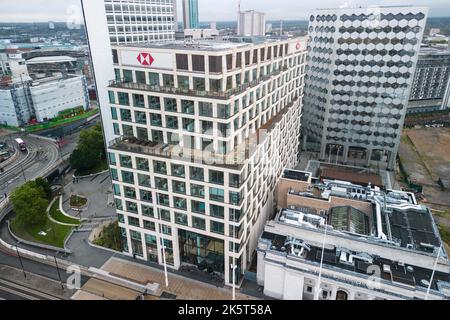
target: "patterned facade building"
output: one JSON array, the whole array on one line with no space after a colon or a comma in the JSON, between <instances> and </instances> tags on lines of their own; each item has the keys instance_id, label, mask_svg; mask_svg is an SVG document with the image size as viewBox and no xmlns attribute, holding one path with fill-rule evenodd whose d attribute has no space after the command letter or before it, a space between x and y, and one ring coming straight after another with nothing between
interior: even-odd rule
<instances>
[{"instance_id":1,"label":"patterned facade building","mask_svg":"<svg viewBox=\"0 0 450 320\"><path fill-rule=\"evenodd\" d=\"M367 165L375 163L393 170L400 141L400 137L405 117L416 64L426 22L428 8L403 6L401 7L382 7L350 9L335 9L317 10L310 16L307 78L305 86L304 114L302 126L304 143L304 148L320 150L320 158L324 160L330 159L343 163L355 163Z\"/></svg>"}]
</instances>

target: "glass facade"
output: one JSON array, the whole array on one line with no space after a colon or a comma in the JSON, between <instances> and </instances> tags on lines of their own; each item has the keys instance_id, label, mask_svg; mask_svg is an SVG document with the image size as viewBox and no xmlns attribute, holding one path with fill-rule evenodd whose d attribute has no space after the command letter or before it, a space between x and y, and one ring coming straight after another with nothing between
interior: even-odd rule
<instances>
[{"instance_id":1,"label":"glass facade","mask_svg":"<svg viewBox=\"0 0 450 320\"><path fill-rule=\"evenodd\" d=\"M178 230L179 240L180 257L182 262L198 266L200 270L206 270L210 272L216 271L215 272L224 273L224 241L182 230Z\"/></svg>"}]
</instances>

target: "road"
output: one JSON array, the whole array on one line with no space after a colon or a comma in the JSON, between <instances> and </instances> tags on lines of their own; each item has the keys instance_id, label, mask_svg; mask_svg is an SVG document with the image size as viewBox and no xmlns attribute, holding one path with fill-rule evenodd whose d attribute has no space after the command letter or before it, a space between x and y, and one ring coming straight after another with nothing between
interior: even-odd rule
<instances>
[{"instance_id":1,"label":"road","mask_svg":"<svg viewBox=\"0 0 450 320\"><path fill-rule=\"evenodd\" d=\"M9 194L13 189L27 181L37 178L43 172L60 159L59 149L56 143L50 141L29 136L25 136L22 138L27 144L28 150L25 152L17 151L20 153L18 159L5 168L5 172L0 175L0 192L3 193Z\"/></svg>"}]
</instances>

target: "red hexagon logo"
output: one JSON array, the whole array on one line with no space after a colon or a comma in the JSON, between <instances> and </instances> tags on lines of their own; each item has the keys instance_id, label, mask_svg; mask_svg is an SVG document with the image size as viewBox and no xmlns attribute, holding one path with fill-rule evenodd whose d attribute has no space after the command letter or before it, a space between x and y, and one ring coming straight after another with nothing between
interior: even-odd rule
<instances>
[{"instance_id":1,"label":"red hexagon logo","mask_svg":"<svg viewBox=\"0 0 450 320\"><path fill-rule=\"evenodd\" d=\"M140 52L137 58L137 59L140 64L144 66L150 66L153 64L154 60L154 59L150 53L144 52Z\"/></svg>"}]
</instances>

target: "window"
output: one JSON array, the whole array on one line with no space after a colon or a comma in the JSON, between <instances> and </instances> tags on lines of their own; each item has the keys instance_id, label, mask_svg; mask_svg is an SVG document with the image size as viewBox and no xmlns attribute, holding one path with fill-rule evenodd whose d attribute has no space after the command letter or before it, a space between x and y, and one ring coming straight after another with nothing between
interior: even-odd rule
<instances>
[{"instance_id":1,"label":"window","mask_svg":"<svg viewBox=\"0 0 450 320\"><path fill-rule=\"evenodd\" d=\"M112 91L108 91L109 96L109 100L111 104L116 104L115 99L115 93Z\"/></svg>"},{"instance_id":2,"label":"window","mask_svg":"<svg viewBox=\"0 0 450 320\"><path fill-rule=\"evenodd\" d=\"M112 120L118 120L118 118L117 109L115 107L111 107L111 112Z\"/></svg>"},{"instance_id":3,"label":"window","mask_svg":"<svg viewBox=\"0 0 450 320\"><path fill-rule=\"evenodd\" d=\"M204 181L204 169L195 167L190 167L190 179L198 181Z\"/></svg>"},{"instance_id":4,"label":"window","mask_svg":"<svg viewBox=\"0 0 450 320\"><path fill-rule=\"evenodd\" d=\"M224 104L217 104L217 117L223 119L228 119L230 116L230 105Z\"/></svg>"},{"instance_id":5,"label":"window","mask_svg":"<svg viewBox=\"0 0 450 320\"><path fill-rule=\"evenodd\" d=\"M224 217L224 207L210 204L210 215L213 217L219 218L223 219Z\"/></svg>"},{"instance_id":6,"label":"window","mask_svg":"<svg viewBox=\"0 0 450 320\"><path fill-rule=\"evenodd\" d=\"M205 60L203 55L192 55L192 65L193 71L204 72L205 72Z\"/></svg>"},{"instance_id":7,"label":"window","mask_svg":"<svg viewBox=\"0 0 450 320\"><path fill-rule=\"evenodd\" d=\"M213 107L212 103L204 102L199 102L199 115L202 116L209 117L213 117Z\"/></svg>"},{"instance_id":8,"label":"window","mask_svg":"<svg viewBox=\"0 0 450 320\"><path fill-rule=\"evenodd\" d=\"M242 199L241 194L236 192L230 192L229 195L230 199L230 203L234 205L239 205Z\"/></svg>"},{"instance_id":9,"label":"window","mask_svg":"<svg viewBox=\"0 0 450 320\"><path fill-rule=\"evenodd\" d=\"M137 139L141 141L148 141L148 132L147 128L144 128L136 127L137 135Z\"/></svg>"},{"instance_id":10,"label":"window","mask_svg":"<svg viewBox=\"0 0 450 320\"><path fill-rule=\"evenodd\" d=\"M117 210L123 210L123 205L122 200L118 199L115 199L115 205Z\"/></svg>"},{"instance_id":11,"label":"window","mask_svg":"<svg viewBox=\"0 0 450 320\"><path fill-rule=\"evenodd\" d=\"M168 183L167 179L156 177L155 178L155 185L158 190L168 191Z\"/></svg>"},{"instance_id":12,"label":"window","mask_svg":"<svg viewBox=\"0 0 450 320\"><path fill-rule=\"evenodd\" d=\"M184 225L188 225L188 217L187 215L183 213L175 212L175 223L177 224Z\"/></svg>"},{"instance_id":13,"label":"window","mask_svg":"<svg viewBox=\"0 0 450 320\"><path fill-rule=\"evenodd\" d=\"M233 69L233 61L232 57L233 58L232 54L228 54L226 57L227 69L229 71Z\"/></svg>"},{"instance_id":14,"label":"window","mask_svg":"<svg viewBox=\"0 0 450 320\"><path fill-rule=\"evenodd\" d=\"M171 215L170 211L162 209L160 211L160 219L164 221L171 222Z\"/></svg>"},{"instance_id":15,"label":"window","mask_svg":"<svg viewBox=\"0 0 450 320\"><path fill-rule=\"evenodd\" d=\"M214 201L223 202L224 202L224 190L216 188L209 188L210 192L210 199Z\"/></svg>"},{"instance_id":16,"label":"window","mask_svg":"<svg viewBox=\"0 0 450 320\"><path fill-rule=\"evenodd\" d=\"M199 91L204 91L206 90L205 83L205 79L203 78L194 77L193 80L193 89Z\"/></svg>"},{"instance_id":17,"label":"window","mask_svg":"<svg viewBox=\"0 0 450 320\"><path fill-rule=\"evenodd\" d=\"M245 64L246 66L250 65L251 61L250 60L250 51L246 51L245 54Z\"/></svg>"},{"instance_id":18,"label":"window","mask_svg":"<svg viewBox=\"0 0 450 320\"><path fill-rule=\"evenodd\" d=\"M240 176L236 174L231 174L230 172L229 177L229 186L235 188L239 188L241 186L240 177Z\"/></svg>"},{"instance_id":19,"label":"window","mask_svg":"<svg viewBox=\"0 0 450 320\"><path fill-rule=\"evenodd\" d=\"M190 132L195 132L195 120L193 119L187 118L183 118L182 121L183 130Z\"/></svg>"},{"instance_id":20,"label":"window","mask_svg":"<svg viewBox=\"0 0 450 320\"><path fill-rule=\"evenodd\" d=\"M193 184L191 184L191 196L197 197L204 198L205 195L205 191L204 186Z\"/></svg>"},{"instance_id":21,"label":"window","mask_svg":"<svg viewBox=\"0 0 450 320\"><path fill-rule=\"evenodd\" d=\"M146 77L145 72L141 71L135 71L136 81L138 83L146 84Z\"/></svg>"},{"instance_id":22,"label":"window","mask_svg":"<svg viewBox=\"0 0 450 320\"><path fill-rule=\"evenodd\" d=\"M224 173L219 171L209 170L209 182L212 183L222 185L224 184Z\"/></svg>"},{"instance_id":23,"label":"window","mask_svg":"<svg viewBox=\"0 0 450 320\"><path fill-rule=\"evenodd\" d=\"M163 85L167 87L174 87L174 76L172 75L167 74L163 74Z\"/></svg>"},{"instance_id":24,"label":"window","mask_svg":"<svg viewBox=\"0 0 450 320\"><path fill-rule=\"evenodd\" d=\"M131 172L126 171L122 171L122 180L124 183L133 184L134 184L134 174Z\"/></svg>"},{"instance_id":25,"label":"window","mask_svg":"<svg viewBox=\"0 0 450 320\"><path fill-rule=\"evenodd\" d=\"M119 185L115 184L113 184L113 190L115 195L117 196L121 196L121 190Z\"/></svg>"},{"instance_id":26,"label":"window","mask_svg":"<svg viewBox=\"0 0 450 320\"><path fill-rule=\"evenodd\" d=\"M238 52L236 56L236 68L241 68L242 66L242 52Z\"/></svg>"},{"instance_id":27,"label":"window","mask_svg":"<svg viewBox=\"0 0 450 320\"><path fill-rule=\"evenodd\" d=\"M151 221L144 220L144 228L148 230L154 231L156 230L155 223Z\"/></svg>"},{"instance_id":28,"label":"window","mask_svg":"<svg viewBox=\"0 0 450 320\"><path fill-rule=\"evenodd\" d=\"M151 180L150 176L141 174L138 174L138 181L139 185L144 187L151 188Z\"/></svg>"},{"instance_id":29,"label":"window","mask_svg":"<svg viewBox=\"0 0 450 320\"><path fill-rule=\"evenodd\" d=\"M140 200L143 201L148 202L152 202L152 192L145 190L140 190Z\"/></svg>"},{"instance_id":30,"label":"window","mask_svg":"<svg viewBox=\"0 0 450 320\"><path fill-rule=\"evenodd\" d=\"M128 224L131 226L140 227L140 222L138 218L132 217L128 217Z\"/></svg>"},{"instance_id":31,"label":"window","mask_svg":"<svg viewBox=\"0 0 450 320\"><path fill-rule=\"evenodd\" d=\"M122 92L118 92L118 95L119 105L128 106L130 105L129 98L129 94L127 93Z\"/></svg>"},{"instance_id":32,"label":"window","mask_svg":"<svg viewBox=\"0 0 450 320\"><path fill-rule=\"evenodd\" d=\"M180 70L188 70L188 55L184 54L176 54L176 59L177 69Z\"/></svg>"},{"instance_id":33,"label":"window","mask_svg":"<svg viewBox=\"0 0 450 320\"><path fill-rule=\"evenodd\" d=\"M132 160L131 156L120 155L120 163L122 167L131 168L132 168Z\"/></svg>"},{"instance_id":34,"label":"window","mask_svg":"<svg viewBox=\"0 0 450 320\"><path fill-rule=\"evenodd\" d=\"M175 181L175 179L172 183L173 188L173 192L176 193L182 194L186 194L186 186L184 182Z\"/></svg>"},{"instance_id":35,"label":"window","mask_svg":"<svg viewBox=\"0 0 450 320\"><path fill-rule=\"evenodd\" d=\"M162 230L163 234L170 235L172 234L172 231L170 227L165 225L162 225Z\"/></svg>"},{"instance_id":36,"label":"window","mask_svg":"<svg viewBox=\"0 0 450 320\"><path fill-rule=\"evenodd\" d=\"M170 112L177 112L177 103L176 99L168 98L164 98L165 107L165 111Z\"/></svg>"},{"instance_id":37,"label":"window","mask_svg":"<svg viewBox=\"0 0 450 320\"><path fill-rule=\"evenodd\" d=\"M116 161L116 155L113 153L109 152L108 155L109 160L110 164L115 166L117 164Z\"/></svg>"},{"instance_id":38,"label":"window","mask_svg":"<svg viewBox=\"0 0 450 320\"><path fill-rule=\"evenodd\" d=\"M185 76L178 76L178 87L181 89L185 90L189 90L189 77Z\"/></svg>"},{"instance_id":39,"label":"window","mask_svg":"<svg viewBox=\"0 0 450 320\"><path fill-rule=\"evenodd\" d=\"M149 84L152 86L160 86L160 82L159 75L158 73L149 73Z\"/></svg>"},{"instance_id":40,"label":"window","mask_svg":"<svg viewBox=\"0 0 450 320\"><path fill-rule=\"evenodd\" d=\"M222 58L220 55L219 57L215 56L209 56L209 71L212 73L222 73Z\"/></svg>"},{"instance_id":41,"label":"window","mask_svg":"<svg viewBox=\"0 0 450 320\"><path fill-rule=\"evenodd\" d=\"M166 207L170 206L169 196L168 195L158 194L158 203L159 205L168 206Z\"/></svg>"},{"instance_id":42,"label":"window","mask_svg":"<svg viewBox=\"0 0 450 320\"><path fill-rule=\"evenodd\" d=\"M192 115L195 114L194 103L193 101L185 100L181 100L182 111L183 113Z\"/></svg>"},{"instance_id":43,"label":"window","mask_svg":"<svg viewBox=\"0 0 450 320\"><path fill-rule=\"evenodd\" d=\"M133 82L133 72L130 70L123 70L124 83L125 82Z\"/></svg>"},{"instance_id":44,"label":"window","mask_svg":"<svg viewBox=\"0 0 450 320\"><path fill-rule=\"evenodd\" d=\"M210 135L214 135L213 128L213 122L209 121L201 121L202 129L202 133L205 134Z\"/></svg>"},{"instance_id":45,"label":"window","mask_svg":"<svg viewBox=\"0 0 450 320\"><path fill-rule=\"evenodd\" d=\"M154 212L153 207L145 205L142 205L141 207L142 211L142 215L149 217L154 217Z\"/></svg>"},{"instance_id":46,"label":"window","mask_svg":"<svg viewBox=\"0 0 450 320\"><path fill-rule=\"evenodd\" d=\"M164 162L158 161L154 161L154 169L155 173L163 174L167 174L167 170L166 163Z\"/></svg>"},{"instance_id":47,"label":"window","mask_svg":"<svg viewBox=\"0 0 450 320\"><path fill-rule=\"evenodd\" d=\"M207 229L206 228L206 226L205 219L200 218L196 217L192 217L192 227L195 228L203 230Z\"/></svg>"},{"instance_id":48,"label":"window","mask_svg":"<svg viewBox=\"0 0 450 320\"><path fill-rule=\"evenodd\" d=\"M137 158L136 157L137 169L140 170L145 171L149 171L149 163L147 159Z\"/></svg>"},{"instance_id":49,"label":"window","mask_svg":"<svg viewBox=\"0 0 450 320\"><path fill-rule=\"evenodd\" d=\"M130 213L136 213L137 215L138 211L138 207L136 203L128 201L126 201L126 209L127 209L126 211Z\"/></svg>"},{"instance_id":50,"label":"window","mask_svg":"<svg viewBox=\"0 0 450 320\"><path fill-rule=\"evenodd\" d=\"M174 197L174 207L178 209L186 210L187 208L186 199L177 197Z\"/></svg>"},{"instance_id":51,"label":"window","mask_svg":"<svg viewBox=\"0 0 450 320\"><path fill-rule=\"evenodd\" d=\"M205 204L206 203L202 202L192 200L191 203L192 211L196 213L205 214L206 209Z\"/></svg>"},{"instance_id":52,"label":"window","mask_svg":"<svg viewBox=\"0 0 450 320\"><path fill-rule=\"evenodd\" d=\"M120 214L118 214L118 219L119 223L125 223L125 219L124 215Z\"/></svg>"},{"instance_id":53,"label":"window","mask_svg":"<svg viewBox=\"0 0 450 320\"><path fill-rule=\"evenodd\" d=\"M161 108L160 102L160 98L158 97L152 96L148 96L148 100L149 108L155 110L160 110Z\"/></svg>"},{"instance_id":54,"label":"window","mask_svg":"<svg viewBox=\"0 0 450 320\"><path fill-rule=\"evenodd\" d=\"M224 234L224 224L219 222L213 221L211 221L210 224L210 228L211 232L220 234Z\"/></svg>"},{"instance_id":55,"label":"window","mask_svg":"<svg viewBox=\"0 0 450 320\"><path fill-rule=\"evenodd\" d=\"M120 109L121 120L124 121L128 122L132 122L131 111L127 109Z\"/></svg>"},{"instance_id":56,"label":"window","mask_svg":"<svg viewBox=\"0 0 450 320\"><path fill-rule=\"evenodd\" d=\"M162 118L161 114L150 113L150 115L151 125L154 126L162 127Z\"/></svg>"},{"instance_id":57,"label":"window","mask_svg":"<svg viewBox=\"0 0 450 320\"><path fill-rule=\"evenodd\" d=\"M166 127L170 129L173 129L178 130L178 118L173 116L166 116Z\"/></svg>"},{"instance_id":58,"label":"window","mask_svg":"<svg viewBox=\"0 0 450 320\"><path fill-rule=\"evenodd\" d=\"M119 64L118 53L116 49L114 49L112 50L113 62L115 64Z\"/></svg>"},{"instance_id":59,"label":"window","mask_svg":"<svg viewBox=\"0 0 450 320\"><path fill-rule=\"evenodd\" d=\"M210 91L213 92L221 92L222 90L222 80L218 79L210 79Z\"/></svg>"},{"instance_id":60,"label":"window","mask_svg":"<svg viewBox=\"0 0 450 320\"><path fill-rule=\"evenodd\" d=\"M136 123L146 125L147 123L147 119L146 114L145 112L135 111L135 121Z\"/></svg>"},{"instance_id":61,"label":"window","mask_svg":"<svg viewBox=\"0 0 450 320\"><path fill-rule=\"evenodd\" d=\"M185 167L182 165L172 164L171 166L172 176L174 176L184 178L185 176Z\"/></svg>"}]
</instances>

